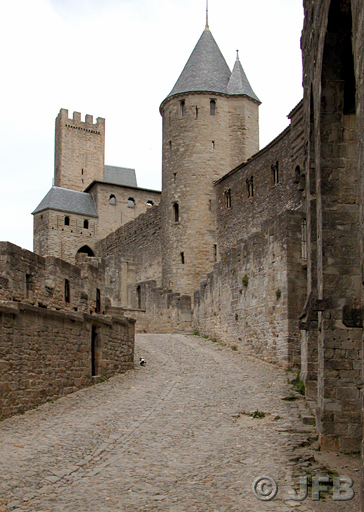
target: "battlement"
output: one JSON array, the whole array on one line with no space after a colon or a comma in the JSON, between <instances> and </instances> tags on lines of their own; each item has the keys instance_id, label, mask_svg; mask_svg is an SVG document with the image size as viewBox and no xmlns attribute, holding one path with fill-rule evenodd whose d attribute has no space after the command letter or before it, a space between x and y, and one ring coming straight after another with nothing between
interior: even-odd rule
<instances>
[{"instance_id":1,"label":"battlement","mask_svg":"<svg viewBox=\"0 0 364 512\"><path fill-rule=\"evenodd\" d=\"M105 119L98 117L95 124L92 115L86 114L84 121L81 121L81 112L74 112L72 118L69 117L69 113L67 109L61 109L56 119L55 148L55 171L54 184L59 187L80 191L85 190L88 185L94 181L102 181L104 176L104 155L105 133Z\"/></svg>"},{"instance_id":2,"label":"battlement","mask_svg":"<svg viewBox=\"0 0 364 512\"><path fill-rule=\"evenodd\" d=\"M69 118L69 113L67 109L61 109L57 118L57 122L61 122L65 126L68 128L73 129L81 130L98 135L105 135L105 119L100 117L96 118L96 123L93 123L93 116L88 114L85 115L85 121L81 121L81 112L73 112L73 118Z\"/></svg>"}]
</instances>

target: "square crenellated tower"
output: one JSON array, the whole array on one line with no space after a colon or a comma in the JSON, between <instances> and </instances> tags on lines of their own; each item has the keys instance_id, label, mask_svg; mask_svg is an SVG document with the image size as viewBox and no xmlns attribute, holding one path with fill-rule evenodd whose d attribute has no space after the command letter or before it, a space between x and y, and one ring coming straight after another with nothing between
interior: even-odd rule
<instances>
[{"instance_id":1,"label":"square crenellated tower","mask_svg":"<svg viewBox=\"0 0 364 512\"><path fill-rule=\"evenodd\" d=\"M104 175L105 119L101 118L97 118L97 122L93 124L93 116L89 115L85 115L85 121L81 122L81 114L75 111L72 119L68 119L68 110L62 108L56 119L55 154L54 186L70 189L78 191L84 191L87 186L94 181L103 181Z\"/></svg>"}]
</instances>

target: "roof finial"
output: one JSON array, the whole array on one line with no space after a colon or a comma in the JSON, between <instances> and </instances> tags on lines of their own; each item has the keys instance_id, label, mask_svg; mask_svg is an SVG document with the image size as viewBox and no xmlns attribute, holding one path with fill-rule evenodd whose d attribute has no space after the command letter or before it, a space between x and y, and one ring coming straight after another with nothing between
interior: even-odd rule
<instances>
[{"instance_id":1,"label":"roof finial","mask_svg":"<svg viewBox=\"0 0 364 512\"><path fill-rule=\"evenodd\" d=\"M236 56L236 60L239 61L239 50L236 50L237 54Z\"/></svg>"},{"instance_id":2,"label":"roof finial","mask_svg":"<svg viewBox=\"0 0 364 512\"><path fill-rule=\"evenodd\" d=\"M206 0L206 25L205 29L207 30L209 29L208 16L208 0Z\"/></svg>"}]
</instances>

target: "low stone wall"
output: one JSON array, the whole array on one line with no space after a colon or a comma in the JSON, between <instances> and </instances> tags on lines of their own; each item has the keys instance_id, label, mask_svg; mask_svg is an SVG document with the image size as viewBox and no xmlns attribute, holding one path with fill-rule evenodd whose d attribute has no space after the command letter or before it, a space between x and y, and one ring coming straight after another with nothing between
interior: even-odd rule
<instances>
[{"instance_id":1,"label":"low stone wall","mask_svg":"<svg viewBox=\"0 0 364 512\"><path fill-rule=\"evenodd\" d=\"M91 384L94 378L111 376L129 369L133 367L134 353L134 320L127 318L56 311L21 303L1 302L0 310L0 418L4 418L75 391Z\"/></svg>"},{"instance_id":2,"label":"low stone wall","mask_svg":"<svg viewBox=\"0 0 364 512\"><path fill-rule=\"evenodd\" d=\"M126 315L136 320L136 332L141 333L170 333L192 331L192 322L191 297L186 295L181 295L157 286L155 281L148 281L134 285L130 288L130 292L132 308L124 310Z\"/></svg>"},{"instance_id":3,"label":"low stone wall","mask_svg":"<svg viewBox=\"0 0 364 512\"><path fill-rule=\"evenodd\" d=\"M237 246L223 253L220 262L214 266L214 271L208 275L194 295L194 328L204 335L221 340L230 345L242 348L265 360L286 367L300 364L300 344L299 317L305 302L305 280L306 272L301 260L301 230L302 214L298 212L285 212L275 219L264 223L260 232L238 242Z\"/></svg>"}]
</instances>

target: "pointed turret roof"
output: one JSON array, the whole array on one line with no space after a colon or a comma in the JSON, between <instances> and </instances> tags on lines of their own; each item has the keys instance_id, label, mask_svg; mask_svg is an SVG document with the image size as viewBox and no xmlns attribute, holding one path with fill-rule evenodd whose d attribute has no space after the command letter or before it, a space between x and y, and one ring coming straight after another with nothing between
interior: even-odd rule
<instances>
[{"instance_id":1,"label":"pointed turret roof","mask_svg":"<svg viewBox=\"0 0 364 512\"><path fill-rule=\"evenodd\" d=\"M255 94L249 82L242 66L239 59L239 55L237 50L237 56L235 64L229 81L227 87L227 93L230 95L245 95L261 103L259 99Z\"/></svg>"},{"instance_id":2,"label":"pointed turret roof","mask_svg":"<svg viewBox=\"0 0 364 512\"><path fill-rule=\"evenodd\" d=\"M175 85L168 97L181 93L192 92L202 92L227 93L226 89L230 78L231 72L212 34L210 30L206 27L194 49L189 59Z\"/></svg>"}]
</instances>

